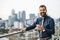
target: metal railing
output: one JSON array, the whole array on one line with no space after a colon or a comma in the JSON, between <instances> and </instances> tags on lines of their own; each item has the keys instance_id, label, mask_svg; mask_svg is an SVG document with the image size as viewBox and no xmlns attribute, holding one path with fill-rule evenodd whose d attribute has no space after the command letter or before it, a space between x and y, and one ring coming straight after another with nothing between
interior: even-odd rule
<instances>
[{"instance_id":1,"label":"metal railing","mask_svg":"<svg viewBox=\"0 0 60 40\"><path fill-rule=\"evenodd\" d=\"M5 34L0 35L0 40L4 40L4 38L7 38L9 40L37 40L38 38L38 32L36 31L29 31L25 33L23 33L20 31L16 31L11 33ZM50 40L56 40L54 38L58 36L56 36L52 35L52 39ZM58 39L57 38L57 40L58 40Z\"/></svg>"},{"instance_id":2,"label":"metal railing","mask_svg":"<svg viewBox=\"0 0 60 40\"><path fill-rule=\"evenodd\" d=\"M11 35L18 34L22 32L20 31L15 32L17 31L11 33L0 35L0 38L7 37Z\"/></svg>"},{"instance_id":3,"label":"metal railing","mask_svg":"<svg viewBox=\"0 0 60 40\"><path fill-rule=\"evenodd\" d=\"M0 35L0 40L4 38L8 38L10 40L37 40L38 36L36 31L34 32L29 32L23 33L20 31L16 31L18 32L14 32L6 34ZM34 34L35 33L37 34Z\"/></svg>"}]
</instances>

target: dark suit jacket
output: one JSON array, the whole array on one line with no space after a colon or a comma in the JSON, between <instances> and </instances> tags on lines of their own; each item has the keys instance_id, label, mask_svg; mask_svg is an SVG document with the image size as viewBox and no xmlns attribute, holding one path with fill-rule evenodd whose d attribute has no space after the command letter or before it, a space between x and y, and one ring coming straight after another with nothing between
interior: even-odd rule
<instances>
[{"instance_id":1,"label":"dark suit jacket","mask_svg":"<svg viewBox=\"0 0 60 40\"><path fill-rule=\"evenodd\" d=\"M54 35L55 31L55 24L53 18L50 17L46 15L44 19L44 24L43 25L45 29L46 30L42 32L42 37L41 38L51 37L53 33ZM26 31L33 29L36 27L36 23L37 24L41 25L42 23L42 18L40 17L38 18L37 18L36 22L34 22L32 26L26 28ZM38 30L39 34L39 37L41 35L40 32L40 30Z\"/></svg>"}]
</instances>

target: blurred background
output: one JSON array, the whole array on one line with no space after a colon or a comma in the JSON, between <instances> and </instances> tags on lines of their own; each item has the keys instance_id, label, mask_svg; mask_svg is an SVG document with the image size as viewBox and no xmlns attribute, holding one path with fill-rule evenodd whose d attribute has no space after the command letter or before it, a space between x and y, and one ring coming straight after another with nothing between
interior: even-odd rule
<instances>
[{"instance_id":1,"label":"blurred background","mask_svg":"<svg viewBox=\"0 0 60 40\"><path fill-rule=\"evenodd\" d=\"M53 18L54 18L55 24L55 33L56 34L52 35L52 39L50 40L60 40L60 7L59 3L60 5L60 0L0 0L0 38L1 36L2 34L3 36L7 34L10 36L6 36L1 38L0 39L1 40L37 40L38 38L38 33L35 29L28 31L25 33L20 33L16 32L19 31L24 28L31 26L36 20L39 16L40 18L39 11L39 6L42 5L42 4L47 6L47 14ZM16 34L12 33L14 32L18 33ZM14 34L12 35L8 34L10 33Z\"/></svg>"}]
</instances>

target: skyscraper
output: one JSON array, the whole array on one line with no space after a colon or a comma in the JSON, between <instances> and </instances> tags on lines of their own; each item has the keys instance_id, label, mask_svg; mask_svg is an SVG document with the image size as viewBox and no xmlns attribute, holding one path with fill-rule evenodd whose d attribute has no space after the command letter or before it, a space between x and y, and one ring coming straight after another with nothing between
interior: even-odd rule
<instances>
[{"instance_id":1,"label":"skyscraper","mask_svg":"<svg viewBox=\"0 0 60 40\"><path fill-rule=\"evenodd\" d=\"M35 14L30 14L29 17L30 15L30 19L35 18Z\"/></svg>"},{"instance_id":2,"label":"skyscraper","mask_svg":"<svg viewBox=\"0 0 60 40\"><path fill-rule=\"evenodd\" d=\"M11 12L13 14L15 14L15 10L13 8Z\"/></svg>"},{"instance_id":3,"label":"skyscraper","mask_svg":"<svg viewBox=\"0 0 60 40\"><path fill-rule=\"evenodd\" d=\"M5 29L5 20L2 20L2 18L0 18L0 29Z\"/></svg>"},{"instance_id":4,"label":"skyscraper","mask_svg":"<svg viewBox=\"0 0 60 40\"><path fill-rule=\"evenodd\" d=\"M17 14L16 14L14 9L12 9L12 13L11 11L13 18L14 16L15 22L17 19Z\"/></svg>"},{"instance_id":5,"label":"skyscraper","mask_svg":"<svg viewBox=\"0 0 60 40\"><path fill-rule=\"evenodd\" d=\"M26 15L26 13L24 9L22 12L22 19L21 17L23 25L25 27Z\"/></svg>"},{"instance_id":6,"label":"skyscraper","mask_svg":"<svg viewBox=\"0 0 60 40\"><path fill-rule=\"evenodd\" d=\"M19 22L23 21L22 20L22 14L19 10L18 16L17 17Z\"/></svg>"},{"instance_id":7,"label":"skyscraper","mask_svg":"<svg viewBox=\"0 0 60 40\"><path fill-rule=\"evenodd\" d=\"M9 26L12 27L14 23L14 20L12 16L9 16L8 22L9 20Z\"/></svg>"},{"instance_id":8,"label":"skyscraper","mask_svg":"<svg viewBox=\"0 0 60 40\"><path fill-rule=\"evenodd\" d=\"M5 29L8 29L9 27L9 21L7 20L5 20Z\"/></svg>"},{"instance_id":9,"label":"skyscraper","mask_svg":"<svg viewBox=\"0 0 60 40\"><path fill-rule=\"evenodd\" d=\"M26 13L24 9L22 12L22 19L23 21L26 20Z\"/></svg>"},{"instance_id":10,"label":"skyscraper","mask_svg":"<svg viewBox=\"0 0 60 40\"><path fill-rule=\"evenodd\" d=\"M24 9L21 13L19 10L18 15L17 17L20 22L24 22L22 21L26 20L26 14Z\"/></svg>"},{"instance_id":11,"label":"skyscraper","mask_svg":"<svg viewBox=\"0 0 60 40\"><path fill-rule=\"evenodd\" d=\"M14 21L17 21L17 14L16 14L14 9L13 8L11 13L13 14L10 16L9 17L9 26L12 27L14 25Z\"/></svg>"},{"instance_id":12,"label":"skyscraper","mask_svg":"<svg viewBox=\"0 0 60 40\"><path fill-rule=\"evenodd\" d=\"M37 17L35 16L36 15L31 13L29 16L30 16L30 25L31 25L35 22Z\"/></svg>"}]
</instances>

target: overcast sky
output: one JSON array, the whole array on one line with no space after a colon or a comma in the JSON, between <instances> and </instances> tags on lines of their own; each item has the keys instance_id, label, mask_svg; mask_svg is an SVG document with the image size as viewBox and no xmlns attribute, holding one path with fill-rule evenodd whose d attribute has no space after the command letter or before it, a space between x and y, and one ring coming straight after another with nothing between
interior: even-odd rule
<instances>
[{"instance_id":1,"label":"overcast sky","mask_svg":"<svg viewBox=\"0 0 60 40\"><path fill-rule=\"evenodd\" d=\"M41 4L43 4L47 6L48 13L47 11L48 15L49 15L54 18L59 18L60 16L60 0L0 0L0 18L7 19L8 19L8 16L11 15L11 10L14 9L15 9L15 10L17 14L19 10L20 11L25 10L26 12L26 16L28 16L27 18L29 18L29 15L31 13L35 13L37 15L38 12L39 14L39 9L38 9Z\"/></svg>"}]
</instances>

